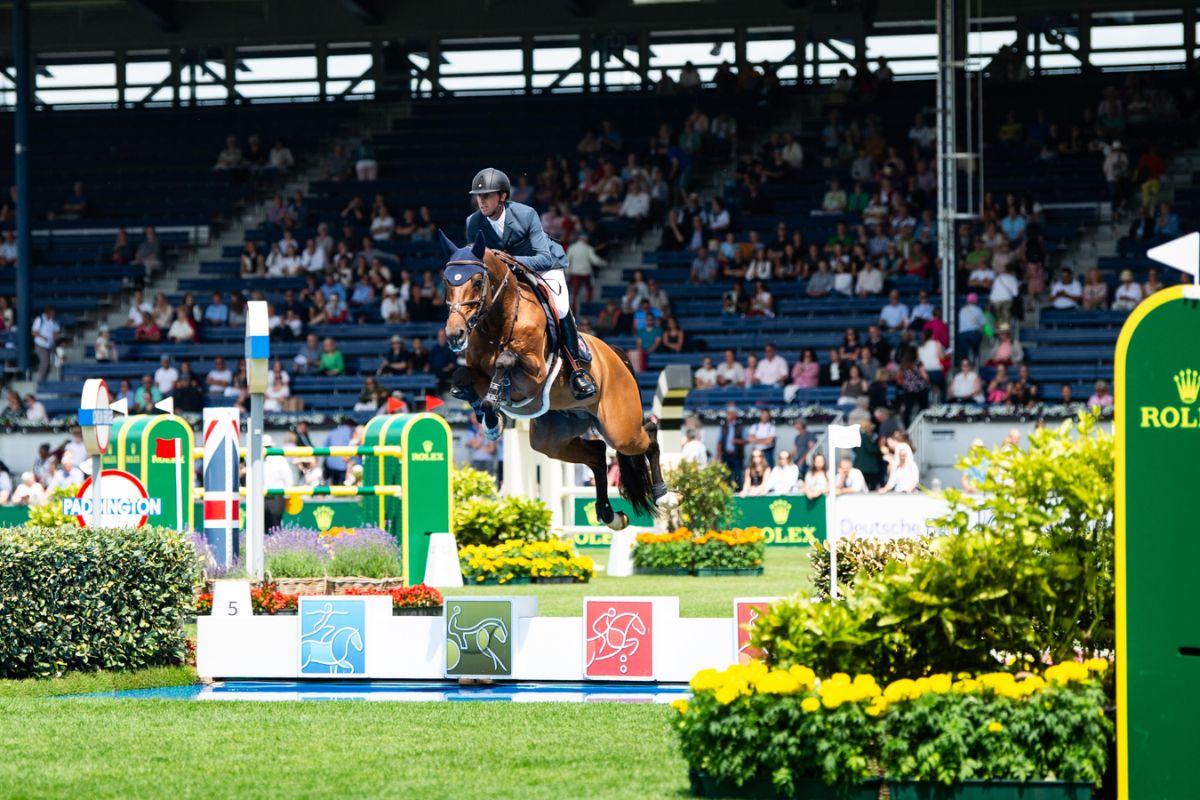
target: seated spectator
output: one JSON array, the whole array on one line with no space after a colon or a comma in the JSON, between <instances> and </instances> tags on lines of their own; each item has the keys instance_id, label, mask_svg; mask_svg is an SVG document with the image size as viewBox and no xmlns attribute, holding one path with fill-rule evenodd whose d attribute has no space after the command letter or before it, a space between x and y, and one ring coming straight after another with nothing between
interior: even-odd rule
<instances>
[{"instance_id":1,"label":"seated spectator","mask_svg":"<svg viewBox=\"0 0 1200 800\"><path fill-rule=\"evenodd\" d=\"M1143 298L1143 289L1134 281L1132 270L1125 269L1120 272L1120 284L1116 287L1112 309L1117 310L1131 310L1137 306Z\"/></svg>"},{"instance_id":2,"label":"seated spectator","mask_svg":"<svg viewBox=\"0 0 1200 800\"><path fill-rule=\"evenodd\" d=\"M852 266L847 265L841 261L837 261L834 266L833 279L833 294L845 297L849 297L853 294L855 277Z\"/></svg>"},{"instance_id":3,"label":"seated spectator","mask_svg":"<svg viewBox=\"0 0 1200 800\"><path fill-rule=\"evenodd\" d=\"M401 375L412 374L412 358L404 339L398 335L392 335L390 342L390 349L383 357L381 362L376 371L376 375Z\"/></svg>"},{"instance_id":4,"label":"seated spectator","mask_svg":"<svg viewBox=\"0 0 1200 800\"><path fill-rule=\"evenodd\" d=\"M204 321L206 325L213 326L224 326L228 323L229 315L229 307L224 303L221 292L217 291L212 293L212 301L206 308L204 312Z\"/></svg>"},{"instance_id":5,"label":"seated spectator","mask_svg":"<svg viewBox=\"0 0 1200 800\"><path fill-rule=\"evenodd\" d=\"M1051 288L1050 297L1053 307L1057 309L1070 309L1079 307L1083 293L1082 287L1069 268L1063 268L1060 279L1053 284Z\"/></svg>"},{"instance_id":6,"label":"seated spectator","mask_svg":"<svg viewBox=\"0 0 1200 800\"><path fill-rule=\"evenodd\" d=\"M754 376L757 384L782 386L786 384L789 376L789 370L785 359L779 355L773 344L767 344L764 349L764 356L755 369Z\"/></svg>"},{"instance_id":7,"label":"seated spectator","mask_svg":"<svg viewBox=\"0 0 1200 800\"><path fill-rule=\"evenodd\" d=\"M683 250L687 248L691 237L691 232L681 227L676 210L672 209L668 213L667 220L663 227L662 240L657 249L661 252L667 252Z\"/></svg>"},{"instance_id":8,"label":"seated spectator","mask_svg":"<svg viewBox=\"0 0 1200 800\"><path fill-rule=\"evenodd\" d=\"M812 455L812 464L805 474L803 484L803 493L808 499L813 500L829 493L828 470L826 459L823 453L818 452ZM772 484L774 484L774 478L772 474Z\"/></svg>"},{"instance_id":9,"label":"seated spectator","mask_svg":"<svg viewBox=\"0 0 1200 800\"><path fill-rule=\"evenodd\" d=\"M233 373L227 366L224 358L219 356L214 359L214 365L205 378L205 384L211 394L223 396L225 392L233 383Z\"/></svg>"},{"instance_id":10,"label":"seated spectator","mask_svg":"<svg viewBox=\"0 0 1200 800\"><path fill-rule=\"evenodd\" d=\"M631 319L626 318L617 302L611 298L598 315L596 325L597 333L602 336L609 336L620 333L626 333Z\"/></svg>"},{"instance_id":11,"label":"seated spectator","mask_svg":"<svg viewBox=\"0 0 1200 800\"><path fill-rule=\"evenodd\" d=\"M839 463L839 468L834 482L833 493L839 496L846 494L860 494L868 491L868 487L863 473L858 469L854 467L854 458L850 456L843 456Z\"/></svg>"},{"instance_id":12,"label":"seated spectator","mask_svg":"<svg viewBox=\"0 0 1200 800\"><path fill-rule=\"evenodd\" d=\"M1006 216L1001 221L999 227L1007 238L1009 244L1014 248L1018 248L1023 242L1026 230L1026 222L1016 205L1010 205Z\"/></svg>"},{"instance_id":13,"label":"seated spectator","mask_svg":"<svg viewBox=\"0 0 1200 800\"><path fill-rule=\"evenodd\" d=\"M134 405L137 413L154 413L154 406L163 399L163 394L155 384L151 375L143 375L141 384L135 393Z\"/></svg>"},{"instance_id":14,"label":"seated spectator","mask_svg":"<svg viewBox=\"0 0 1200 800\"><path fill-rule=\"evenodd\" d=\"M662 346L662 336L663 330L659 323L659 317L649 307L649 301L643 301L643 311L639 311L639 323L635 323L635 335L644 352L649 353L657 352Z\"/></svg>"},{"instance_id":15,"label":"seated spectator","mask_svg":"<svg viewBox=\"0 0 1200 800\"><path fill-rule=\"evenodd\" d=\"M893 289L889 294L889 302L880 310L879 321L880 327L888 331L897 331L904 330L909 325L909 307L900 301L900 292Z\"/></svg>"},{"instance_id":16,"label":"seated spectator","mask_svg":"<svg viewBox=\"0 0 1200 800\"><path fill-rule=\"evenodd\" d=\"M174 391L175 384L179 377L179 372L175 367L171 365L170 356L163 354L160 359L160 365L156 370L153 376L153 380L155 385L159 390L162 396L168 396Z\"/></svg>"},{"instance_id":17,"label":"seated spectator","mask_svg":"<svg viewBox=\"0 0 1200 800\"><path fill-rule=\"evenodd\" d=\"M99 328L93 349L94 353L94 359L99 363L112 363L118 361L118 350L115 344L111 340L108 325L102 324Z\"/></svg>"},{"instance_id":18,"label":"seated spectator","mask_svg":"<svg viewBox=\"0 0 1200 800\"><path fill-rule=\"evenodd\" d=\"M1154 236L1157 241L1169 241L1180 236L1180 221L1178 215L1172 212L1170 206L1166 201L1159 204L1159 212L1155 220Z\"/></svg>"},{"instance_id":19,"label":"seated spectator","mask_svg":"<svg viewBox=\"0 0 1200 800\"><path fill-rule=\"evenodd\" d=\"M141 343L155 343L161 341L162 333L153 316L149 314L143 314L141 323L135 328L134 335L135 341Z\"/></svg>"},{"instance_id":20,"label":"seated spectator","mask_svg":"<svg viewBox=\"0 0 1200 800\"><path fill-rule=\"evenodd\" d=\"M269 375L267 388L264 394L264 400L263 407L264 411L272 413L282 413L290 397L290 386L282 380L278 374L273 373Z\"/></svg>"},{"instance_id":21,"label":"seated spectator","mask_svg":"<svg viewBox=\"0 0 1200 800\"><path fill-rule=\"evenodd\" d=\"M875 261L866 261L859 270L857 276L855 284L855 294L860 297L876 296L881 295L884 287L884 273Z\"/></svg>"},{"instance_id":22,"label":"seated spectator","mask_svg":"<svg viewBox=\"0 0 1200 800\"><path fill-rule=\"evenodd\" d=\"M1082 289L1082 306L1085 310L1106 309L1108 304L1108 287L1101 277L1099 269L1093 268L1087 271Z\"/></svg>"},{"instance_id":23,"label":"seated spectator","mask_svg":"<svg viewBox=\"0 0 1200 800\"><path fill-rule=\"evenodd\" d=\"M707 356L703 358L701 367L696 370L693 374L694 388L699 389L711 389L717 387L717 371L714 366L712 358Z\"/></svg>"},{"instance_id":24,"label":"seated spectator","mask_svg":"<svg viewBox=\"0 0 1200 800\"><path fill-rule=\"evenodd\" d=\"M717 383L721 386L739 386L743 384L745 379L745 368L737 361L735 351L727 348L724 353L724 359L721 364L716 367L716 373Z\"/></svg>"},{"instance_id":25,"label":"seated spectator","mask_svg":"<svg viewBox=\"0 0 1200 800\"><path fill-rule=\"evenodd\" d=\"M711 203L711 209L707 217L708 228L714 235L719 237L724 235L730 228L731 224L731 219L729 213L725 208L723 200L715 196Z\"/></svg>"},{"instance_id":26,"label":"seated spectator","mask_svg":"<svg viewBox=\"0 0 1200 800\"><path fill-rule=\"evenodd\" d=\"M386 399L387 392L379 386L375 378L370 375L364 379L364 384L359 396L353 407L354 412L373 412L378 411L381 405Z\"/></svg>"},{"instance_id":27,"label":"seated spectator","mask_svg":"<svg viewBox=\"0 0 1200 800\"><path fill-rule=\"evenodd\" d=\"M847 369L846 378L841 386L841 391L838 401L838 405L853 405L858 398L868 396L870 385L863 375L860 365L856 362L851 362Z\"/></svg>"},{"instance_id":28,"label":"seated spectator","mask_svg":"<svg viewBox=\"0 0 1200 800\"><path fill-rule=\"evenodd\" d=\"M690 281L694 284L707 284L712 283L716 280L718 268L717 262L706 247L701 247L693 260L690 273Z\"/></svg>"},{"instance_id":29,"label":"seated spectator","mask_svg":"<svg viewBox=\"0 0 1200 800\"><path fill-rule=\"evenodd\" d=\"M676 319L668 316L665 320L662 334L661 345L665 351L675 353L681 353L685 351L686 338Z\"/></svg>"},{"instance_id":30,"label":"seated spectator","mask_svg":"<svg viewBox=\"0 0 1200 800\"><path fill-rule=\"evenodd\" d=\"M226 138L225 144L225 148L221 150L214 166L214 170L236 170L241 169L245 166L242 149L240 147L236 136L231 135Z\"/></svg>"},{"instance_id":31,"label":"seated spectator","mask_svg":"<svg viewBox=\"0 0 1200 800\"><path fill-rule=\"evenodd\" d=\"M772 294L768 289L765 282L761 279L755 281L753 294L750 299L750 306L746 316L757 317L774 317L774 299Z\"/></svg>"},{"instance_id":32,"label":"seated spectator","mask_svg":"<svg viewBox=\"0 0 1200 800\"><path fill-rule=\"evenodd\" d=\"M318 362L318 368L321 374L329 376L339 376L345 374L345 360L343 354L338 350L335 342L330 336L323 341L323 349Z\"/></svg>"},{"instance_id":33,"label":"seated spectator","mask_svg":"<svg viewBox=\"0 0 1200 800\"><path fill-rule=\"evenodd\" d=\"M879 491L880 495L891 492L902 493L910 493L915 492L919 484L919 470L910 445L901 441L895 448L895 460L891 467L886 484Z\"/></svg>"},{"instance_id":34,"label":"seated spectator","mask_svg":"<svg viewBox=\"0 0 1200 800\"><path fill-rule=\"evenodd\" d=\"M800 358L792 368L791 377L793 385L800 389L818 388L820 381L820 365L815 352L812 348L805 348L802 352Z\"/></svg>"},{"instance_id":35,"label":"seated spectator","mask_svg":"<svg viewBox=\"0 0 1200 800\"><path fill-rule=\"evenodd\" d=\"M790 495L795 494L800 480L800 472L798 466L792 462L791 452L786 449L781 449L776 456L777 460L776 466L772 469L766 485L766 493L776 495Z\"/></svg>"},{"instance_id":36,"label":"seated spectator","mask_svg":"<svg viewBox=\"0 0 1200 800\"><path fill-rule=\"evenodd\" d=\"M343 306L339 295L334 294L329 297L325 311L325 324L345 324L348 319L348 310Z\"/></svg>"},{"instance_id":37,"label":"seated spectator","mask_svg":"<svg viewBox=\"0 0 1200 800\"><path fill-rule=\"evenodd\" d=\"M656 314L661 320L670 313L670 302L667 292L659 286L656 279L650 278L647 282L645 296Z\"/></svg>"},{"instance_id":38,"label":"seated spectator","mask_svg":"<svg viewBox=\"0 0 1200 800\"><path fill-rule=\"evenodd\" d=\"M84 481L83 473L74 463L74 457L71 451L67 450L62 453L57 466L53 472L47 488L52 494L55 490L80 486Z\"/></svg>"},{"instance_id":39,"label":"seated spectator","mask_svg":"<svg viewBox=\"0 0 1200 800\"><path fill-rule=\"evenodd\" d=\"M396 227L396 223L386 206L380 206L375 212L370 225L370 234L373 239L378 242L387 241L392 239Z\"/></svg>"},{"instance_id":40,"label":"seated spectator","mask_svg":"<svg viewBox=\"0 0 1200 800\"><path fill-rule=\"evenodd\" d=\"M837 179L833 179L830 183L829 189L824 195L822 202L822 212L826 214L839 215L846 213L847 207L847 196L844 190L841 189L840 183Z\"/></svg>"},{"instance_id":41,"label":"seated spectator","mask_svg":"<svg viewBox=\"0 0 1200 800\"><path fill-rule=\"evenodd\" d=\"M959 403L983 403L985 399L982 381L979 375L975 370L969 358L962 358L960 362L960 369L951 382L949 389L949 401Z\"/></svg>"},{"instance_id":42,"label":"seated spectator","mask_svg":"<svg viewBox=\"0 0 1200 800\"><path fill-rule=\"evenodd\" d=\"M27 471L21 474L21 481L13 491L9 501L10 505L21 506L40 506L45 504L47 495L41 484L37 481L33 472Z\"/></svg>"},{"instance_id":43,"label":"seated spectator","mask_svg":"<svg viewBox=\"0 0 1200 800\"><path fill-rule=\"evenodd\" d=\"M15 236L15 230L11 229L6 229L0 235L3 239L0 243L0 267L16 266L17 261L17 246Z\"/></svg>"},{"instance_id":44,"label":"seated spectator","mask_svg":"<svg viewBox=\"0 0 1200 800\"><path fill-rule=\"evenodd\" d=\"M133 249L129 239L127 231L123 228L119 228L111 252L110 260L115 264L126 264L131 262L133 255Z\"/></svg>"},{"instance_id":45,"label":"seated spectator","mask_svg":"<svg viewBox=\"0 0 1200 800\"><path fill-rule=\"evenodd\" d=\"M337 144L330 155L326 158L323 168L323 180L340 181L349 180L352 176L351 163L343 145Z\"/></svg>"},{"instance_id":46,"label":"seated spectator","mask_svg":"<svg viewBox=\"0 0 1200 800\"><path fill-rule=\"evenodd\" d=\"M63 204L62 212L65 218L81 218L87 215L89 207L88 199L82 181L75 181L72 188L72 193Z\"/></svg>"},{"instance_id":47,"label":"seated spectator","mask_svg":"<svg viewBox=\"0 0 1200 800\"><path fill-rule=\"evenodd\" d=\"M24 414L25 420L31 423L49 423L49 418L47 412L43 404L31 393L25 395L24 402Z\"/></svg>"},{"instance_id":48,"label":"seated spectator","mask_svg":"<svg viewBox=\"0 0 1200 800\"><path fill-rule=\"evenodd\" d=\"M430 358L430 351L424 346L422 338L416 336L412 338L412 349L411 356L413 373L427 373L431 371Z\"/></svg>"},{"instance_id":49,"label":"seated spectator","mask_svg":"<svg viewBox=\"0 0 1200 800\"><path fill-rule=\"evenodd\" d=\"M1006 401L1008 396L1011 381L1006 366L1001 364L996 367L996 373L988 385L986 398L988 403L1002 403Z\"/></svg>"},{"instance_id":50,"label":"seated spectator","mask_svg":"<svg viewBox=\"0 0 1200 800\"><path fill-rule=\"evenodd\" d=\"M1094 384L1094 393L1087 399L1087 405L1089 409L1094 409L1098 408L1102 409L1111 408L1114 401L1107 382L1108 381L1100 380Z\"/></svg>"},{"instance_id":51,"label":"seated spectator","mask_svg":"<svg viewBox=\"0 0 1200 800\"><path fill-rule=\"evenodd\" d=\"M277 172L283 174L289 171L295 164L295 160L291 150L287 146L285 142L282 138L276 138L272 147L268 155L268 165Z\"/></svg>"},{"instance_id":52,"label":"seated spectator","mask_svg":"<svg viewBox=\"0 0 1200 800\"><path fill-rule=\"evenodd\" d=\"M834 276L830 271L828 262L822 258L818 263L816 272L809 277L806 288L806 293L809 297L816 298L828 296L833 289L834 281Z\"/></svg>"},{"instance_id":53,"label":"seated spectator","mask_svg":"<svg viewBox=\"0 0 1200 800\"><path fill-rule=\"evenodd\" d=\"M771 470L762 450L757 449L752 452L749 465L745 468L743 485L739 494L743 497L766 495L768 489Z\"/></svg>"}]
</instances>

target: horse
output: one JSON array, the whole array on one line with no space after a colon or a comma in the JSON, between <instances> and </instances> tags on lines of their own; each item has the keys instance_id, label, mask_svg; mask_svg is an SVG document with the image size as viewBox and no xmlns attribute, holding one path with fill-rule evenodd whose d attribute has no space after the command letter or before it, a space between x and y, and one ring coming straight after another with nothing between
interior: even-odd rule
<instances>
[{"instance_id":1,"label":"horse","mask_svg":"<svg viewBox=\"0 0 1200 800\"><path fill-rule=\"evenodd\" d=\"M562 367L564 357L552 349L547 314L553 314L552 305L544 310L535 290L537 279L512 256L487 248L481 233L470 246L459 248L442 233L441 239L448 261L443 274L449 315L444 329L451 351L466 353L466 364L452 376L455 396L469 401L480 417L489 438L499 438L504 418L530 420L530 446L553 459L589 467L595 479L597 517L614 531L628 526L627 514L615 512L608 497L606 446L616 450L620 476L620 493L638 513L653 515L672 500L661 471L656 419L644 419L635 371L624 353L592 335L579 334L591 356L590 373L598 389L592 397L575 400ZM584 438L594 431L601 439Z\"/></svg>"}]
</instances>

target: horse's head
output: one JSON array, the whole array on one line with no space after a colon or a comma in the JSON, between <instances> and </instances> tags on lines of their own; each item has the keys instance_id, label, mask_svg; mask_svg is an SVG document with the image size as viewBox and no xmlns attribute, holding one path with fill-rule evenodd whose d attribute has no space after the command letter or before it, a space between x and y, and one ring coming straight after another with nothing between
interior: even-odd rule
<instances>
[{"instance_id":1,"label":"horse's head","mask_svg":"<svg viewBox=\"0 0 1200 800\"><path fill-rule=\"evenodd\" d=\"M439 230L442 245L447 257L447 265L443 272L447 303L449 313L445 330L449 347L456 353L466 349L470 333L486 314L498 291L498 287L493 284L485 260L487 249L481 232L470 246L459 248Z\"/></svg>"}]
</instances>

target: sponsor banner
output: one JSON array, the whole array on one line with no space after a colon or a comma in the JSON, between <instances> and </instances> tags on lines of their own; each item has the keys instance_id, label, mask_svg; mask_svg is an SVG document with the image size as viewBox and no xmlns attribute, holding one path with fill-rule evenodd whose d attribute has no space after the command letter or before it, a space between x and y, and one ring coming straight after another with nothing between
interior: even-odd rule
<instances>
[{"instance_id":1,"label":"sponsor banner","mask_svg":"<svg viewBox=\"0 0 1200 800\"><path fill-rule=\"evenodd\" d=\"M743 497L735 498L736 515L733 527L756 527L763 529L768 546L809 546L816 541L825 541L825 499L810 500L802 495ZM574 526L598 526L602 524L597 518L594 498L580 497L574 500ZM575 534L574 541L577 547L608 546L611 542L611 535L607 530ZM620 498L612 498L613 509L627 513L633 527L652 527L655 522L651 519L634 513L626 501Z\"/></svg>"},{"instance_id":2,"label":"sponsor banner","mask_svg":"<svg viewBox=\"0 0 1200 800\"><path fill-rule=\"evenodd\" d=\"M932 524L933 520L948 514L950 505L940 496L915 493L906 495L892 494L884 495L866 494L842 495L836 499L834 525L839 537L880 538L908 538L941 533L941 529Z\"/></svg>"},{"instance_id":3,"label":"sponsor banner","mask_svg":"<svg viewBox=\"0 0 1200 800\"><path fill-rule=\"evenodd\" d=\"M101 501L102 512L106 520L108 519L154 515L161 513L161 498L135 498L103 497ZM93 512L93 503L90 497L66 498L62 500L62 513L69 516L85 516L90 518Z\"/></svg>"},{"instance_id":4,"label":"sponsor banner","mask_svg":"<svg viewBox=\"0 0 1200 800\"><path fill-rule=\"evenodd\" d=\"M162 502L159 497L149 497L145 487L137 477L121 470L105 469L100 473L101 504L98 524L94 511L93 477L86 478L75 497L62 499L62 512L76 518L81 528L97 525L110 528L127 527L135 528L144 526L148 519L161 514Z\"/></svg>"}]
</instances>

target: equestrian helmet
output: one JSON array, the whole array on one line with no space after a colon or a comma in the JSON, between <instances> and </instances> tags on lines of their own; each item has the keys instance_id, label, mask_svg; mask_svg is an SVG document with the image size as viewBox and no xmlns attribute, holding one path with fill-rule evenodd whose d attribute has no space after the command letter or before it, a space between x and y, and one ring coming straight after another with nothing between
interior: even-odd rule
<instances>
[{"instance_id":1,"label":"equestrian helmet","mask_svg":"<svg viewBox=\"0 0 1200 800\"><path fill-rule=\"evenodd\" d=\"M488 167L478 172L472 181L470 195L474 195L503 192L511 195L511 182L505 173L497 169Z\"/></svg>"}]
</instances>

